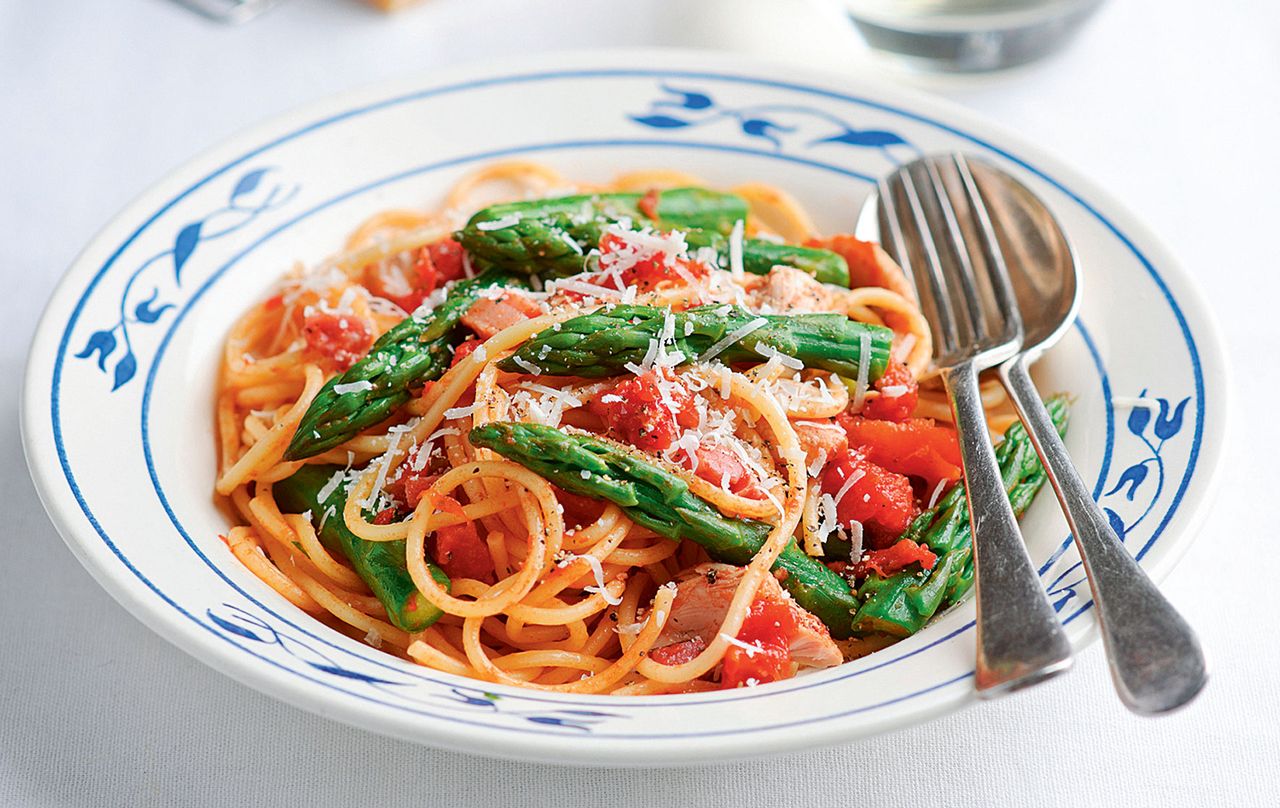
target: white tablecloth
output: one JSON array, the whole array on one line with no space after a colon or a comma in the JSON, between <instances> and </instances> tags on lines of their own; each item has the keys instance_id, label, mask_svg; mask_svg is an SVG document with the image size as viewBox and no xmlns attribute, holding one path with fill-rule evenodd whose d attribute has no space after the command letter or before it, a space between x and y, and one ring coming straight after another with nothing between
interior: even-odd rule
<instances>
[{"instance_id":1,"label":"white tablecloth","mask_svg":"<svg viewBox=\"0 0 1280 808\"><path fill-rule=\"evenodd\" d=\"M85 241L124 203L187 157L261 118L323 95L385 77L504 54L586 45L738 43L750 49L858 70L875 70L834 25L816 25L812 48L795 48L796 33L738 23L710 34L691 28L708 9L671 11L678 3L565 0L439 0L390 20L342 0L294 0L244 28L221 28L162 0L8 1L0 7L0 267L7 294L0 295L0 375L9 382L0 396L0 487L9 503L0 570L0 804L21 806L510 804L601 805L1261 805L1280 805L1277 619L1276 422L1261 406L1280 392L1276 345L1280 283L1274 246L1280 184L1280 6L1267 2L1109 3L1066 54L1027 69L995 78L931 80L932 88L1027 134L1104 183L1161 232L1199 281L1221 318L1235 372L1233 426L1220 499L1198 542L1166 583L1167 593L1201 632L1215 674L1202 699L1180 714L1152 721L1128 715L1112 695L1100 646L1082 654L1073 673L1040 688L880 739L781 759L669 771L593 771L499 762L418 747L341 726L276 702L213 672L145 629L94 584L56 535L36 499L23 462L16 424L19 384L29 337L51 287Z\"/></svg>"}]
</instances>

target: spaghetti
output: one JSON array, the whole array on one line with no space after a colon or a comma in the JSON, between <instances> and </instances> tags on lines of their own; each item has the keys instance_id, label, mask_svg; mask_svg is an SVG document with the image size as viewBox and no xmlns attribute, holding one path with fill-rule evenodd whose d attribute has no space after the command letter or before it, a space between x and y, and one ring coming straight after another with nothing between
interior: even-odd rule
<instances>
[{"instance_id":1,"label":"spaghetti","mask_svg":"<svg viewBox=\"0 0 1280 808\"><path fill-rule=\"evenodd\" d=\"M382 650L445 672L510 685L577 693L656 694L754 685L869 652L910 631L863 613L859 602L896 575L923 578L958 560L918 539L934 513L963 499L950 408L930 372L931 338L908 283L882 249L845 236L821 239L803 208L785 192L757 182L717 195L695 177L669 170L632 172L602 186L572 183L542 164L506 161L457 182L436 211L384 210L355 228L341 253L312 268L294 267L273 296L241 316L226 339L217 409L220 467L215 489L235 520L224 541L244 566L293 605ZM983 396L997 434L1013 420L993 385ZM839 285L816 280L831 271L844 274Z\"/></svg>"}]
</instances>

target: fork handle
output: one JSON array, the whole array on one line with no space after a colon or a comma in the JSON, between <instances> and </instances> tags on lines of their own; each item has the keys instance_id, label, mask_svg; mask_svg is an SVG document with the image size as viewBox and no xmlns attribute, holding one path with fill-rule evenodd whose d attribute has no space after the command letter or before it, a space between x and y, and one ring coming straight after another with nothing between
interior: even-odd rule
<instances>
[{"instance_id":1,"label":"fork handle","mask_svg":"<svg viewBox=\"0 0 1280 808\"><path fill-rule=\"evenodd\" d=\"M978 695L987 699L1041 681L1070 668L1071 648L1029 558L1001 476L985 418L975 365L969 360L941 372L953 411L963 461L974 551L977 613L977 653L975 677Z\"/></svg>"},{"instance_id":2,"label":"fork handle","mask_svg":"<svg viewBox=\"0 0 1280 808\"><path fill-rule=\"evenodd\" d=\"M1011 359L1000 367L1000 378L1010 394L1052 484L1069 525L1089 581L1101 633L1115 686L1124 705L1138 714L1156 714L1173 710L1191 701L1201 691L1207 676L1205 659L1194 632L1159 591L1123 545L1077 472L1030 377L1026 355Z\"/></svg>"}]
</instances>

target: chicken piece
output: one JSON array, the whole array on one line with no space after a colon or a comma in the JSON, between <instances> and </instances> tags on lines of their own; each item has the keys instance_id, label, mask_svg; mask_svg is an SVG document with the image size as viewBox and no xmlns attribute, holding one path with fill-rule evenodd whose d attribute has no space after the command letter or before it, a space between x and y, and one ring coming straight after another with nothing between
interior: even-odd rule
<instances>
[{"instance_id":1,"label":"chicken piece","mask_svg":"<svg viewBox=\"0 0 1280 808\"><path fill-rule=\"evenodd\" d=\"M748 302L755 308L783 314L843 311L834 291L801 270L792 267L776 266L762 280L755 283L748 292Z\"/></svg>"},{"instance_id":2,"label":"chicken piece","mask_svg":"<svg viewBox=\"0 0 1280 808\"><path fill-rule=\"evenodd\" d=\"M654 644L656 648L697 638L707 644L711 643L724 617L735 591L745 572L744 568L715 563L706 563L687 571L678 582L677 594L667 622L661 634ZM828 667L842 663L843 657L824 624L815 616L795 603L773 576L767 576L757 590L755 598L787 603L796 618L796 629L788 645L792 659L801 666Z\"/></svg>"}]
</instances>

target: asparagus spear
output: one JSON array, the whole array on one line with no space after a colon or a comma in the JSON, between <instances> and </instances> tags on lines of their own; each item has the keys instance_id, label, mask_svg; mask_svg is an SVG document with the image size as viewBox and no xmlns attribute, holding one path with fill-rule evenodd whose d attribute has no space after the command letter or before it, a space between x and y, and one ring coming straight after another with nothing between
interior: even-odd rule
<instances>
[{"instance_id":1,"label":"asparagus spear","mask_svg":"<svg viewBox=\"0 0 1280 808\"><path fill-rule=\"evenodd\" d=\"M450 342L455 326L483 289L495 286L520 285L523 281L505 273L489 271L473 279L457 281L442 304L429 313L409 316L381 336L367 354L346 371L327 382L310 405L284 454L285 460L299 460L316 455L344 442L359 432L384 420L409 399L425 382L440 377L451 361Z\"/></svg>"},{"instance_id":2,"label":"asparagus spear","mask_svg":"<svg viewBox=\"0 0 1280 808\"><path fill-rule=\"evenodd\" d=\"M590 435L565 433L542 424L488 423L470 431L471 444L488 448L531 470L569 492L615 503L634 521L672 540L688 539L704 547L712 558L727 563L746 566L763 545L772 527L762 522L727 517L688 490L687 483L664 469L636 457ZM851 633L851 615L858 605L847 583L817 560L806 555L792 539L772 568L787 573L781 582L800 605L820 618L836 638L848 638Z\"/></svg>"},{"instance_id":3,"label":"asparagus spear","mask_svg":"<svg viewBox=\"0 0 1280 808\"><path fill-rule=\"evenodd\" d=\"M508 271L529 273L551 278L566 277L588 271L594 262L587 254L598 245L605 230L613 221L606 218L576 219L564 213L549 213L540 218L522 218L493 230L471 225L453 234L479 265L500 267ZM744 239L742 252L743 270L755 274L766 274L776 265L790 266L806 272L822 282L849 287L849 270L844 258L829 250L777 243L761 239ZM667 222L654 222L654 226L660 230L681 229L691 251L706 247L714 252L716 267L729 270L729 239L715 230L677 227ZM645 222L635 220L637 227Z\"/></svg>"},{"instance_id":4,"label":"asparagus spear","mask_svg":"<svg viewBox=\"0 0 1280 808\"><path fill-rule=\"evenodd\" d=\"M869 361L868 378L874 381L885 372L892 341L892 330L851 320L842 314L756 315L737 307L704 306L673 314L666 308L633 305L605 308L566 321L533 337L499 366L515 373L535 366L542 374L598 377L622 374L627 364L642 364L654 339L662 339L668 356L681 352L684 362L693 361L719 347L718 357L722 362L764 361L756 346L764 346L800 360L807 366L831 371L847 378L857 378L861 361ZM740 338L727 343L721 341L740 332ZM865 336L869 357L861 356Z\"/></svg>"},{"instance_id":5,"label":"asparagus spear","mask_svg":"<svg viewBox=\"0 0 1280 808\"><path fill-rule=\"evenodd\" d=\"M902 571L886 578L872 574L859 587L858 595L864 601L853 619L856 632L880 632L903 636L915 634L942 606L957 602L973 584L973 563L970 527L964 488L963 484L956 486L932 509L920 515L901 537L927 544L939 557L933 569L922 577L917 573ZM1005 486L1016 514L1023 513L1045 481L1046 475L1022 425L1014 424L1006 433L996 452ZM1055 396L1045 403L1059 433L1065 433L1069 404L1064 396Z\"/></svg>"},{"instance_id":6,"label":"asparagus spear","mask_svg":"<svg viewBox=\"0 0 1280 808\"><path fill-rule=\"evenodd\" d=\"M737 221L746 221L749 206L741 196L693 187L670 189L657 192L654 206L641 206L643 195L639 193L614 193L568 196L495 205L478 211L467 223L469 228L481 223L516 218L523 220L565 216L581 222L592 219L614 222L624 218L637 222L661 221L673 227L707 229L727 235Z\"/></svg>"},{"instance_id":7,"label":"asparagus spear","mask_svg":"<svg viewBox=\"0 0 1280 808\"><path fill-rule=\"evenodd\" d=\"M642 213L639 194L581 195L497 205L478 211L463 229L453 234L478 264L553 278L579 274L590 266L585 255L598 246L605 227L625 221L637 228L648 225L660 230L683 230L690 249L708 248L714 251L720 269L730 268L728 235L737 221L745 221L749 208L741 197L698 188L682 188L659 192L655 206ZM832 251L771 242L763 239L744 239L742 256L744 271L766 275L776 264L794 267L815 276L818 281L849 287L849 272L845 259ZM486 227L500 222L502 227Z\"/></svg>"},{"instance_id":8,"label":"asparagus spear","mask_svg":"<svg viewBox=\"0 0 1280 808\"><path fill-rule=\"evenodd\" d=\"M307 465L290 477L274 484L272 491L277 503L286 512L310 512L320 540L327 550L345 557L385 608L390 622L407 633L422 631L434 623L443 612L420 596L405 566L406 547L403 540L388 542L370 542L359 538L347 528L342 515L348 495L340 484L322 500L320 495L328 480L343 470L339 466ZM432 576L443 586L448 586L449 580L442 570L428 562Z\"/></svg>"}]
</instances>

